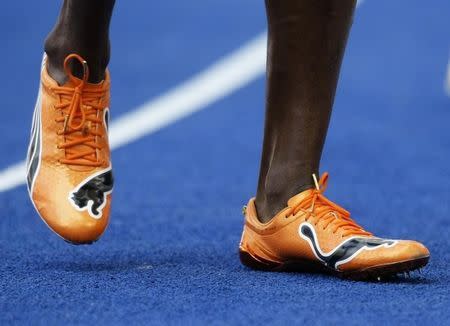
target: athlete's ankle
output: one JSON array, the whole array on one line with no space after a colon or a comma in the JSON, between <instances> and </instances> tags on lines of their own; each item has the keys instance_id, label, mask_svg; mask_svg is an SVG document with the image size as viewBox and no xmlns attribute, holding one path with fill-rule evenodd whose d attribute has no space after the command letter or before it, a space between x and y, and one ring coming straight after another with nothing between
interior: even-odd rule
<instances>
[{"instance_id":1,"label":"athlete's ankle","mask_svg":"<svg viewBox=\"0 0 450 326\"><path fill-rule=\"evenodd\" d=\"M262 171L259 180L255 203L257 208L258 215L260 222L266 222L270 220L281 210L286 207L287 202L290 198L303 191L314 187L314 181L312 175L314 173L318 175L317 169L311 168L305 168L305 164L301 162L297 163L292 162L286 163L286 161L276 163L275 160L271 160L270 166L264 172L264 165Z\"/></svg>"},{"instance_id":2,"label":"athlete's ankle","mask_svg":"<svg viewBox=\"0 0 450 326\"><path fill-rule=\"evenodd\" d=\"M94 46L84 45L78 40L73 41L64 36L61 36L53 32L47 37L44 47L48 60L47 68L49 75L61 85L65 83L68 77L64 71L64 61L67 55L74 53L78 54L87 61L89 69L89 82L93 83L97 83L101 81L105 78L105 72L110 59L109 40L106 40L103 45L97 44ZM79 77L83 77L83 67L77 62L72 62L72 71L75 76Z\"/></svg>"},{"instance_id":3,"label":"athlete's ankle","mask_svg":"<svg viewBox=\"0 0 450 326\"><path fill-rule=\"evenodd\" d=\"M314 187L314 185L309 183L305 184L287 184L283 189L275 190L275 187L271 188L270 186L262 191L258 190L255 202L258 214L258 218L263 224L269 221L287 205L287 201L292 197L297 194L303 191Z\"/></svg>"},{"instance_id":4,"label":"athlete's ankle","mask_svg":"<svg viewBox=\"0 0 450 326\"><path fill-rule=\"evenodd\" d=\"M270 221L285 205L282 204L282 200L278 198L277 199L273 198L271 200L267 198L262 198L264 196L256 196L255 203L258 216L258 220L263 223L266 223Z\"/></svg>"}]
</instances>

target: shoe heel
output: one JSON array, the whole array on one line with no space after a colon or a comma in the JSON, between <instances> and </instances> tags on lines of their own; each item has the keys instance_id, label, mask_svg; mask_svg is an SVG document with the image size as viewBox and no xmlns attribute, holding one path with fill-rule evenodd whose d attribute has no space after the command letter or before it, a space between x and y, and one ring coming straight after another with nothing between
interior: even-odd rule
<instances>
[{"instance_id":1,"label":"shoe heel","mask_svg":"<svg viewBox=\"0 0 450 326\"><path fill-rule=\"evenodd\" d=\"M270 261L261 258L257 258L241 248L239 250L239 255L241 263L246 266L252 269L268 271L279 271L283 269L284 264Z\"/></svg>"}]
</instances>

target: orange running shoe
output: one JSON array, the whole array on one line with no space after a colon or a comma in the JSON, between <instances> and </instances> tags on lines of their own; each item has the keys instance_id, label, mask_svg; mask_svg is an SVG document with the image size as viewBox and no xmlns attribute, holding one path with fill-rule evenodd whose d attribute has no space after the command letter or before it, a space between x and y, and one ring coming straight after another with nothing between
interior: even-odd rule
<instances>
[{"instance_id":1,"label":"orange running shoe","mask_svg":"<svg viewBox=\"0 0 450 326\"><path fill-rule=\"evenodd\" d=\"M282 210L268 223L261 223L258 219L254 198L244 208L245 222L244 229L239 248L241 263L252 268L273 271L289 270L330 272L337 275L354 279L379 279L418 269L426 265L430 256L428 249L420 243L414 241L382 239L374 236L353 221L350 217L350 213L341 207L327 199L323 194L327 186L328 174L325 172L318 183L314 174L316 188L304 191L288 200L287 207Z\"/></svg>"},{"instance_id":2,"label":"orange running shoe","mask_svg":"<svg viewBox=\"0 0 450 326\"><path fill-rule=\"evenodd\" d=\"M65 59L64 68L69 80L65 85L60 86L48 74L46 67L46 56L44 55L41 73L41 82L33 119L30 144L27 159L27 183L30 197L37 211L43 220L51 229L65 240L74 244L85 244L94 242L100 237L108 225L113 185L113 180L108 139L109 100L110 81L108 71L105 80L98 84L88 84L89 71L86 61L76 54L71 54ZM82 80L77 78L72 74L69 64L71 60L77 60L82 64L84 72Z\"/></svg>"}]
</instances>

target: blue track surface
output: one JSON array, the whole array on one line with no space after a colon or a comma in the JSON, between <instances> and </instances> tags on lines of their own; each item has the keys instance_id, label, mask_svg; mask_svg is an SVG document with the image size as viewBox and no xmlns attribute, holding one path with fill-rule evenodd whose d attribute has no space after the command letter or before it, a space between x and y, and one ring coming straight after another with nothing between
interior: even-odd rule
<instances>
[{"instance_id":1,"label":"blue track surface","mask_svg":"<svg viewBox=\"0 0 450 326\"><path fill-rule=\"evenodd\" d=\"M71 247L49 231L36 215L23 186L0 194L0 324L251 324L421 324L444 324L450 321L450 163L450 100L442 91L449 51L450 2L367 0L357 12L345 60L322 168L331 172L330 197L347 207L363 225L381 236L418 239L430 247L432 259L424 274L391 283L357 283L320 275L269 273L251 271L239 265L237 250L242 225L241 206L254 193L261 145L264 83L262 78L203 111L116 151L113 155L117 179L112 223L102 240L93 246ZM262 1L174 1L141 1L118 1L112 27L113 117L120 115L188 78L264 30L265 21ZM0 12L0 40L4 47L0 54L3 65L0 81L2 112L0 170L24 158L26 150L32 111L37 90L39 65L44 37L51 27L59 9L53 0L22 2L9 1Z\"/></svg>"}]
</instances>

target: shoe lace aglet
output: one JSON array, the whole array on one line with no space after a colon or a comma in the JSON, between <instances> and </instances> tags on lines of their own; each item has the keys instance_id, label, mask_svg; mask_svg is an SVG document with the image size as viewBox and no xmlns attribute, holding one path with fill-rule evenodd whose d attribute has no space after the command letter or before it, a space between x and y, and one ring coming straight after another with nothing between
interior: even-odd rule
<instances>
[{"instance_id":1,"label":"shoe lace aglet","mask_svg":"<svg viewBox=\"0 0 450 326\"><path fill-rule=\"evenodd\" d=\"M316 190L320 191L320 187L316 174L313 173L312 176L315 184Z\"/></svg>"}]
</instances>

